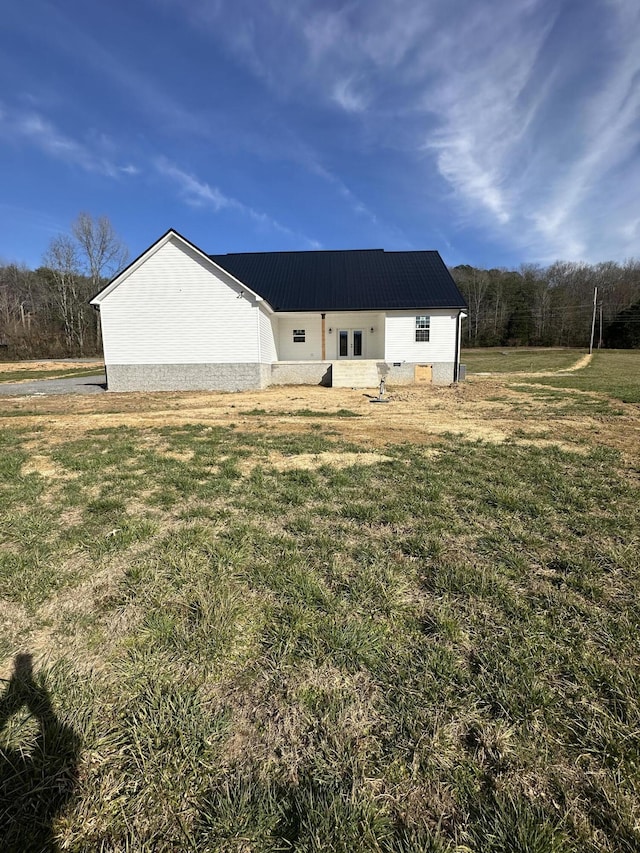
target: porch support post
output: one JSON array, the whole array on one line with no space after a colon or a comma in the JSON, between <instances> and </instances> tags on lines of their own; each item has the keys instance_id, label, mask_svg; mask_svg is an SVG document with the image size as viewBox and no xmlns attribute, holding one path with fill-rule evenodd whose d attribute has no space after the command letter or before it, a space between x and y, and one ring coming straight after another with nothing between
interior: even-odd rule
<instances>
[{"instance_id":1,"label":"porch support post","mask_svg":"<svg viewBox=\"0 0 640 853\"><path fill-rule=\"evenodd\" d=\"M323 313L321 315L321 351L322 361L326 361L326 339L325 334L326 330L325 328L326 324L325 319L327 314Z\"/></svg>"}]
</instances>

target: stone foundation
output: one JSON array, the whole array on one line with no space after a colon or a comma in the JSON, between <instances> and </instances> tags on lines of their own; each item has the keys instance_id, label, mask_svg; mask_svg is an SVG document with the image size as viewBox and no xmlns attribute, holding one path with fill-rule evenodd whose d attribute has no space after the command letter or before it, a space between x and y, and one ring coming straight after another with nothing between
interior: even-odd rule
<instances>
[{"instance_id":1,"label":"stone foundation","mask_svg":"<svg viewBox=\"0 0 640 853\"><path fill-rule=\"evenodd\" d=\"M391 385L407 385L418 384L415 379L416 367L424 363L405 362L398 364L387 362L378 362L378 370L380 377L385 379L385 382ZM432 374L431 385L450 385L454 380L454 372L455 364L446 362L423 362L432 367Z\"/></svg>"},{"instance_id":2,"label":"stone foundation","mask_svg":"<svg viewBox=\"0 0 640 853\"><path fill-rule=\"evenodd\" d=\"M278 362L271 365L271 377L269 385L315 385L332 386L332 363L327 361L317 362Z\"/></svg>"},{"instance_id":3,"label":"stone foundation","mask_svg":"<svg viewBox=\"0 0 640 853\"><path fill-rule=\"evenodd\" d=\"M332 386L332 362L277 362L273 364L246 363L240 364L177 364L107 365L107 390L116 392L202 390L236 391L257 390L273 385L315 385ZM415 383L416 363L404 362L400 364L378 361L376 363L379 379L384 378L389 385L410 385ZM447 385L453 382L454 363L430 363L432 370L432 385Z\"/></svg>"},{"instance_id":4,"label":"stone foundation","mask_svg":"<svg viewBox=\"0 0 640 853\"><path fill-rule=\"evenodd\" d=\"M107 390L116 392L143 391L216 390L225 391L240 391L261 389L270 384L272 366L256 363L242 364L169 364L107 365Z\"/></svg>"}]
</instances>

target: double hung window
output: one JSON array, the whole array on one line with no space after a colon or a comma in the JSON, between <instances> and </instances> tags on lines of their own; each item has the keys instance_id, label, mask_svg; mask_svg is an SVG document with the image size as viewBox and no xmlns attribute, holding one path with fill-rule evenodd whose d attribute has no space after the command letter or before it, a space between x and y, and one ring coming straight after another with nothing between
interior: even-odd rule
<instances>
[{"instance_id":1,"label":"double hung window","mask_svg":"<svg viewBox=\"0 0 640 853\"><path fill-rule=\"evenodd\" d=\"M430 338L430 317L425 315L421 316L416 316L415 333L415 342L428 342Z\"/></svg>"}]
</instances>

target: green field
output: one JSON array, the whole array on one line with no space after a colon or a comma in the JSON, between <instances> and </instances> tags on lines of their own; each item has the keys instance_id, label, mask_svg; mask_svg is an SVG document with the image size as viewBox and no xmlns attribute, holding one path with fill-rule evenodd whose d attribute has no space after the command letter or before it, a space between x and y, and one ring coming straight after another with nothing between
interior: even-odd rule
<instances>
[{"instance_id":1,"label":"green field","mask_svg":"<svg viewBox=\"0 0 640 853\"><path fill-rule=\"evenodd\" d=\"M618 404L585 397L580 417L589 419L571 451L544 439L551 423L573 423L575 394L541 386L514 391L506 381L503 402L480 403L520 418L509 441L469 441L444 433L435 440L399 442L393 425L379 428L378 453L354 432L373 414L352 394L354 410L321 402L330 391L319 388L316 406L300 405L297 432L279 422L276 402L246 409L246 424L88 428L79 414L77 430L52 431L46 416L4 419L0 433L0 658L5 660L6 680L0 702L0 830L4 850L199 851L360 851L478 853L597 853L640 849L640 671L637 666L640 619L640 494L637 456L628 458L613 447L636 420ZM595 360L590 390L600 392L607 361L619 356L604 353ZM36 654L34 676L21 651ZM478 400L481 380L467 390ZM383 418L395 410L372 406Z\"/></svg>"},{"instance_id":2,"label":"green field","mask_svg":"<svg viewBox=\"0 0 640 853\"><path fill-rule=\"evenodd\" d=\"M640 350L603 350L594 352L592 363L573 374L562 376L533 378L534 382L559 388L564 388L596 393L630 403L640 403Z\"/></svg>"},{"instance_id":3,"label":"green field","mask_svg":"<svg viewBox=\"0 0 640 853\"><path fill-rule=\"evenodd\" d=\"M478 348L474 349L462 349L461 360L467 367L468 374L485 373L539 372L567 369L586 354L587 350L582 349L508 348Z\"/></svg>"},{"instance_id":4,"label":"green field","mask_svg":"<svg viewBox=\"0 0 640 853\"><path fill-rule=\"evenodd\" d=\"M576 371L564 374L560 372L569 368L586 355L586 350L568 349L532 349L477 349L462 351L462 361L466 364L470 379L482 373L498 374L509 380L509 373L558 374L554 375L526 377L528 382L560 388L589 392L629 403L640 403L640 350L595 350L590 364ZM522 382L521 378L515 377L513 382Z\"/></svg>"}]
</instances>

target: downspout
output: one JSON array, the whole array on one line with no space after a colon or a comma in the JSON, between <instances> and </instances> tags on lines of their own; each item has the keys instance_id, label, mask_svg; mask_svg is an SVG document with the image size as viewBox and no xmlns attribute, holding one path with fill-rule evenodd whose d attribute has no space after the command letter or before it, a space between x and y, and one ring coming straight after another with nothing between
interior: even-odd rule
<instances>
[{"instance_id":1,"label":"downspout","mask_svg":"<svg viewBox=\"0 0 640 853\"><path fill-rule=\"evenodd\" d=\"M263 383L263 370L262 357L261 334L261 308L256 303L255 307L257 323L257 344L258 366L259 388L262 389L266 386Z\"/></svg>"},{"instance_id":2,"label":"downspout","mask_svg":"<svg viewBox=\"0 0 640 853\"><path fill-rule=\"evenodd\" d=\"M104 357L104 337L102 334L102 317L100 309L100 304L93 304L93 309L97 312L99 316L99 320L98 327L100 330L100 335L103 352L103 356L105 377L105 387L107 391L109 384L108 381L108 370L106 360Z\"/></svg>"},{"instance_id":3,"label":"downspout","mask_svg":"<svg viewBox=\"0 0 640 853\"><path fill-rule=\"evenodd\" d=\"M257 329L257 348L258 362L261 366L262 362L261 339L261 323L260 308L256 304L255 309L256 309Z\"/></svg>"},{"instance_id":4,"label":"downspout","mask_svg":"<svg viewBox=\"0 0 640 853\"><path fill-rule=\"evenodd\" d=\"M459 382L459 371L461 356L461 325L462 319L466 318L467 314L463 310L459 310L456 325L455 355L454 366L454 383Z\"/></svg>"},{"instance_id":5,"label":"downspout","mask_svg":"<svg viewBox=\"0 0 640 853\"><path fill-rule=\"evenodd\" d=\"M326 337L325 333L326 321L326 314L321 312L321 356L323 363L326 359Z\"/></svg>"}]
</instances>

